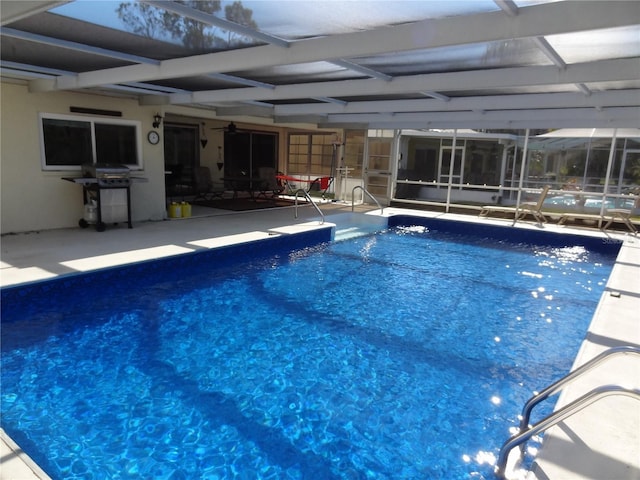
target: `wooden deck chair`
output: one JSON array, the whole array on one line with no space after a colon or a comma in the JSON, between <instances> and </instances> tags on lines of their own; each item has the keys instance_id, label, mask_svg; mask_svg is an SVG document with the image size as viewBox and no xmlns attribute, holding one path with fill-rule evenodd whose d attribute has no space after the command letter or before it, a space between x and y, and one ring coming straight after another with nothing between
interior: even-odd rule
<instances>
[{"instance_id":1,"label":"wooden deck chair","mask_svg":"<svg viewBox=\"0 0 640 480\"><path fill-rule=\"evenodd\" d=\"M623 223L632 234L637 234L637 230L631 220L632 209L607 209L603 215L597 214L591 214L576 212L567 212L562 214L558 223L560 225L564 225L569 220L574 220L578 219L597 222L600 229L606 230L615 222ZM606 223L603 225L606 220Z\"/></svg>"},{"instance_id":2,"label":"wooden deck chair","mask_svg":"<svg viewBox=\"0 0 640 480\"><path fill-rule=\"evenodd\" d=\"M545 200L551 187L547 184L542 190L537 201L535 202L524 202L520 204L519 209L516 220L524 218L527 214L531 214L536 220L542 223L546 223L547 219L541 211Z\"/></svg>"},{"instance_id":3,"label":"wooden deck chair","mask_svg":"<svg viewBox=\"0 0 640 480\"><path fill-rule=\"evenodd\" d=\"M496 205L483 206L479 215L482 217L487 217L491 212L514 213L515 221L525 218L529 213L538 221L542 223L546 223L547 219L541 212L543 204L551 187L547 184L542 190L537 201L533 202L523 202L517 207L495 206Z\"/></svg>"}]
</instances>

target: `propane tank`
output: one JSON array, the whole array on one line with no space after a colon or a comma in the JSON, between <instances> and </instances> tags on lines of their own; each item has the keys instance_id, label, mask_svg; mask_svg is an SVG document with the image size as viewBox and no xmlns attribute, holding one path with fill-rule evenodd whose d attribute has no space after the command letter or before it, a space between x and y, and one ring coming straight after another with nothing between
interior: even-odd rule
<instances>
[{"instance_id":1,"label":"propane tank","mask_svg":"<svg viewBox=\"0 0 640 480\"><path fill-rule=\"evenodd\" d=\"M97 223L97 207L96 202L92 200L84 205L84 219L87 223L92 224Z\"/></svg>"},{"instance_id":2,"label":"propane tank","mask_svg":"<svg viewBox=\"0 0 640 480\"><path fill-rule=\"evenodd\" d=\"M181 218L182 214L181 207L181 205L175 202L172 202L169 207L169 217L172 218Z\"/></svg>"},{"instance_id":3,"label":"propane tank","mask_svg":"<svg viewBox=\"0 0 640 480\"><path fill-rule=\"evenodd\" d=\"M185 201L183 201L181 205L181 210L182 218L186 218L191 217L192 213L192 205Z\"/></svg>"}]
</instances>

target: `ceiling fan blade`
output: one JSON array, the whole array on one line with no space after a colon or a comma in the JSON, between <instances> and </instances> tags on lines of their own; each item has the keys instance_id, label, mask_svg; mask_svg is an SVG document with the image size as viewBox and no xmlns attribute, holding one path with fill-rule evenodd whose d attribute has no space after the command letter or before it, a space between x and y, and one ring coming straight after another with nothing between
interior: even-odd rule
<instances>
[{"instance_id":1,"label":"ceiling fan blade","mask_svg":"<svg viewBox=\"0 0 640 480\"><path fill-rule=\"evenodd\" d=\"M211 128L211 130L218 131L222 130L223 131L230 134L235 134L238 130L236 125L232 122L231 122L225 127L217 127Z\"/></svg>"}]
</instances>

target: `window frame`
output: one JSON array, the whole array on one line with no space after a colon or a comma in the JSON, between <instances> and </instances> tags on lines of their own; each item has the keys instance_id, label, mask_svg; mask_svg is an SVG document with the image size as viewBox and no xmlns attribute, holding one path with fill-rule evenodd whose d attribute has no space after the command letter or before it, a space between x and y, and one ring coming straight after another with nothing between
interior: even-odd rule
<instances>
[{"instance_id":1,"label":"window frame","mask_svg":"<svg viewBox=\"0 0 640 480\"><path fill-rule=\"evenodd\" d=\"M334 160L337 164L338 159L333 157L333 141L336 136L336 132L289 132L287 139L287 152L286 169L287 173L292 174L312 176L328 176L335 173L330 171ZM293 144L291 142L293 137L306 137L307 141ZM291 167L294 165L303 165L303 163L306 167L305 171L299 171ZM292 164L291 160L294 156L298 160L303 158L305 162L297 161ZM314 139L322 137L323 142L314 142ZM334 170L338 165L333 165Z\"/></svg>"},{"instance_id":2,"label":"window frame","mask_svg":"<svg viewBox=\"0 0 640 480\"><path fill-rule=\"evenodd\" d=\"M46 113L41 112L38 119L39 139L40 146L41 166L42 171L81 171L83 165L70 164L66 164L51 165L47 163L44 127L45 120L62 120L70 122L89 123L91 139L91 151L92 163L96 163L97 154L96 137L96 124L109 125L117 125L125 127L133 127L135 130L135 151L136 163L120 163L132 170L143 170L144 166L143 163L141 133L141 122L134 120L115 119L91 116L71 115L64 114Z\"/></svg>"}]
</instances>

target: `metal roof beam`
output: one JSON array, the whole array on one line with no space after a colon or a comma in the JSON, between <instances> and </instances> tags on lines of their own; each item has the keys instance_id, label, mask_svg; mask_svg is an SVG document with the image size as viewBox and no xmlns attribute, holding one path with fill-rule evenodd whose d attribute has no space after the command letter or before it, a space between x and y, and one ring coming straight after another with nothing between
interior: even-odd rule
<instances>
[{"instance_id":1,"label":"metal roof beam","mask_svg":"<svg viewBox=\"0 0 640 480\"><path fill-rule=\"evenodd\" d=\"M347 105L348 102L339 99L327 97L313 97L314 100L317 100L321 102L334 104L339 105Z\"/></svg>"},{"instance_id":2,"label":"metal roof beam","mask_svg":"<svg viewBox=\"0 0 640 480\"><path fill-rule=\"evenodd\" d=\"M46 36L4 27L0 31L2 36L24 40L36 43L45 44L80 52L98 55L110 58L127 61L136 64L140 63L152 65L160 65L160 61L140 56L127 54L119 51L115 51L70 41L58 39Z\"/></svg>"},{"instance_id":3,"label":"metal roof beam","mask_svg":"<svg viewBox=\"0 0 640 480\"><path fill-rule=\"evenodd\" d=\"M566 68L567 64L551 45L548 42L544 37L534 37L533 39L537 46L557 67L562 68Z\"/></svg>"},{"instance_id":4,"label":"metal roof beam","mask_svg":"<svg viewBox=\"0 0 640 480\"><path fill-rule=\"evenodd\" d=\"M627 126L640 124L640 106L633 107L615 107L598 110L591 108L534 109L522 110L499 110L480 112L430 112L408 113L354 114L332 114L327 116L327 122L346 123L361 123L367 121L374 123L388 122L391 126L394 122L419 124L420 122L437 120L445 122L466 120L470 122L495 121L501 121L505 122L517 120L540 120L553 118L566 121L581 118L588 118L596 120L623 118L634 123L627 123Z\"/></svg>"},{"instance_id":5,"label":"metal roof beam","mask_svg":"<svg viewBox=\"0 0 640 480\"><path fill-rule=\"evenodd\" d=\"M226 81L243 85L261 88L271 89L275 88L275 85L248 79L232 75L219 73L213 73L208 75L209 77L224 81Z\"/></svg>"},{"instance_id":6,"label":"metal roof beam","mask_svg":"<svg viewBox=\"0 0 640 480\"><path fill-rule=\"evenodd\" d=\"M464 112L434 113L417 115L393 115L367 116L370 128L391 128L395 129L412 128L498 128L510 129L523 128L604 127L635 127L639 125L640 107L623 107L619 108L605 109L600 112L594 109L563 109L559 113L557 109L487 112L483 114ZM328 116L325 126L363 122L361 117L355 116Z\"/></svg>"},{"instance_id":7,"label":"metal roof beam","mask_svg":"<svg viewBox=\"0 0 640 480\"><path fill-rule=\"evenodd\" d=\"M60 6L70 2L70 0L64 1L40 1L36 0L24 1L5 1L7 0L1 2L0 13L0 25L5 25Z\"/></svg>"},{"instance_id":8,"label":"metal roof beam","mask_svg":"<svg viewBox=\"0 0 640 480\"><path fill-rule=\"evenodd\" d=\"M451 98L447 96L437 92L423 91L420 92L420 94L426 96L443 101L444 102L448 102L452 99Z\"/></svg>"},{"instance_id":9,"label":"metal roof beam","mask_svg":"<svg viewBox=\"0 0 640 480\"><path fill-rule=\"evenodd\" d=\"M507 110L563 107L561 108L577 108L581 107L602 108L616 106L627 106L640 104L640 89L595 92L589 97L579 93L569 92L558 93L532 94L494 95L452 98L446 103L429 100L399 100L344 102L338 105L310 103L286 105L275 105L275 114L281 116L307 114L353 113L410 112L462 111L481 110Z\"/></svg>"},{"instance_id":10,"label":"metal roof beam","mask_svg":"<svg viewBox=\"0 0 640 480\"><path fill-rule=\"evenodd\" d=\"M318 115L300 115L296 116L289 116L281 118L277 116L274 117L274 122L279 123L298 123L319 124L327 121L326 116Z\"/></svg>"},{"instance_id":11,"label":"metal roof beam","mask_svg":"<svg viewBox=\"0 0 640 480\"><path fill-rule=\"evenodd\" d=\"M567 84L618 81L638 81L638 58L604 60L595 62L569 65L566 69L560 70L554 66L535 66L480 70L468 72L454 72L398 77L391 82L375 79L354 80L282 85L270 90L251 88L231 89L195 92L189 96L172 96L171 103L179 103L256 100L260 101L328 97L339 97L343 98L351 96L403 94L426 91L467 91L516 87L547 86Z\"/></svg>"},{"instance_id":12,"label":"metal roof beam","mask_svg":"<svg viewBox=\"0 0 640 480\"><path fill-rule=\"evenodd\" d=\"M463 120L455 121L446 121L435 118L418 124L413 122L407 123L395 123L391 124L384 122L372 122L363 128L380 129L483 129L495 129L516 130L529 128L534 129L584 128L625 128L630 126L629 119L596 119L580 117L568 120L551 117L547 119L532 119L501 121L480 120L476 121ZM317 124L325 128L349 128L349 124Z\"/></svg>"},{"instance_id":13,"label":"metal roof beam","mask_svg":"<svg viewBox=\"0 0 640 480\"><path fill-rule=\"evenodd\" d=\"M12 69L16 71L22 71L28 74L32 73L40 75L46 75L52 77L62 75L73 75L73 72L65 70L55 69L39 66L34 65L8 61L2 60L0 63L0 68L5 69Z\"/></svg>"},{"instance_id":14,"label":"metal roof beam","mask_svg":"<svg viewBox=\"0 0 640 480\"><path fill-rule=\"evenodd\" d=\"M273 106L247 105L239 105L237 106L220 106L216 107L217 115L225 117L230 116L244 116L267 117L273 117Z\"/></svg>"},{"instance_id":15,"label":"metal roof beam","mask_svg":"<svg viewBox=\"0 0 640 480\"><path fill-rule=\"evenodd\" d=\"M340 67L360 73L370 77L379 79L389 81L394 78L388 75L366 67L356 64L356 63L344 60L335 60L330 62Z\"/></svg>"},{"instance_id":16,"label":"metal roof beam","mask_svg":"<svg viewBox=\"0 0 640 480\"><path fill-rule=\"evenodd\" d=\"M495 3L508 15L513 17L517 15L519 9L513 0L494 0Z\"/></svg>"}]
</instances>

